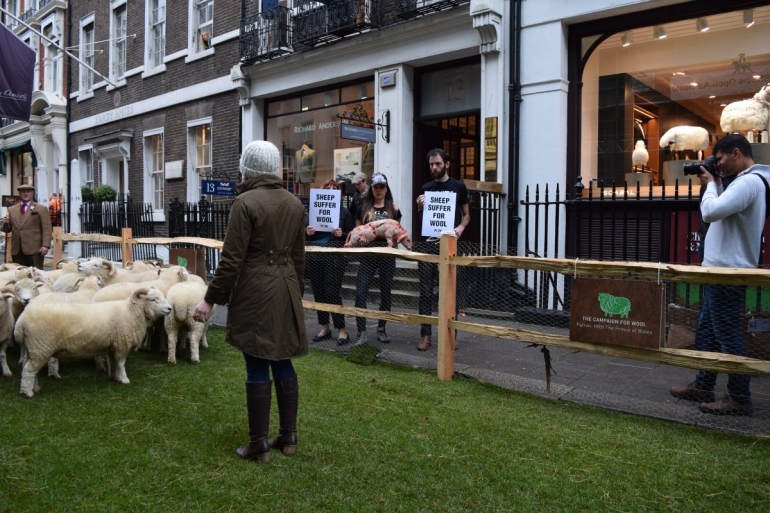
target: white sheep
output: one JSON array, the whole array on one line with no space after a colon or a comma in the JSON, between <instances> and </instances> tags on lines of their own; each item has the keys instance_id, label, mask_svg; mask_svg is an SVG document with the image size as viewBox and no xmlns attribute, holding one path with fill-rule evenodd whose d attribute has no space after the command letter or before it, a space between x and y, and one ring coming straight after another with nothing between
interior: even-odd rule
<instances>
[{"instance_id":1,"label":"white sheep","mask_svg":"<svg viewBox=\"0 0 770 513\"><path fill-rule=\"evenodd\" d=\"M86 303L91 302L93 297L104 285L102 278L99 276L89 276L85 277L81 277L76 284L76 290L73 292L52 292L40 295L32 300L33 304L48 303Z\"/></svg>"},{"instance_id":2,"label":"white sheep","mask_svg":"<svg viewBox=\"0 0 770 513\"><path fill-rule=\"evenodd\" d=\"M51 284L55 283L62 274L74 274L78 272L78 266L80 262L76 259L62 259L55 264L55 269L45 272L50 280Z\"/></svg>"},{"instance_id":3,"label":"white sheep","mask_svg":"<svg viewBox=\"0 0 770 513\"><path fill-rule=\"evenodd\" d=\"M189 335L191 363L200 363L199 350L199 345L208 346L203 344L208 326L208 322L199 322L193 319L193 312L198 303L204 298L208 287L202 283L190 281L176 284L169 289L167 298L172 307L172 313L164 318L164 325L168 340L168 363L172 365L176 364L176 348L179 335L185 329Z\"/></svg>"},{"instance_id":4,"label":"white sheep","mask_svg":"<svg viewBox=\"0 0 770 513\"><path fill-rule=\"evenodd\" d=\"M8 286L0 289L0 319L0 368L4 377L11 377L12 373L7 364L6 351L11 341L14 324L14 320L11 309L9 299L13 297L13 291L12 287Z\"/></svg>"},{"instance_id":5,"label":"white sheep","mask_svg":"<svg viewBox=\"0 0 770 513\"><path fill-rule=\"evenodd\" d=\"M95 294L92 300L95 302L100 302L124 299L132 294L137 288L148 288L152 287L158 289L165 295L172 286L181 282L188 281L190 275L186 269L180 266L171 266L161 269L160 274L156 275L154 279L138 282L121 282L109 284ZM144 273L137 273L138 276Z\"/></svg>"},{"instance_id":6,"label":"white sheep","mask_svg":"<svg viewBox=\"0 0 770 513\"><path fill-rule=\"evenodd\" d=\"M727 133L742 130L765 129L770 130L770 84L766 84L752 98L733 102L725 106L721 114L720 125L723 131Z\"/></svg>"},{"instance_id":7,"label":"white sheep","mask_svg":"<svg viewBox=\"0 0 770 513\"><path fill-rule=\"evenodd\" d=\"M685 126L677 126L668 130L660 139L660 148L664 148L668 147L670 143L673 143L673 149L677 151L687 150L702 151L707 150L709 143L709 135L707 130L701 127Z\"/></svg>"},{"instance_id":8,"label":"white sheep","mask_svg":"<svg viewBox=\"0 0 770 513\"><path fill-rule=\"evenodd\" d=\"M645 144L643 140L638 140L632 153L632 163L634 168L640 167L643 169L647 164L649 160L649 155L646 149Z\"/></svg>"},{"instance_id":9,"label":"white sheep","mask_svg":"<svg viewBox=\"0 0 770 513\"><path fill-rule=\"evenodd\" d=\"M26 347L27 357L23 366L20 391L21 395L31 398L39 389L36 373L53 357L64 361L83 360L107 354L110 367L110 378L125 384L129 384L125 369L126 356L142 341L147 327L157 319L170 313L171 306L160 291L151 289L139 289L127 300L98 303L74 304L44 303L28 307L16 323L14 334L17 341Z\"/></svg>"}]
</instances>

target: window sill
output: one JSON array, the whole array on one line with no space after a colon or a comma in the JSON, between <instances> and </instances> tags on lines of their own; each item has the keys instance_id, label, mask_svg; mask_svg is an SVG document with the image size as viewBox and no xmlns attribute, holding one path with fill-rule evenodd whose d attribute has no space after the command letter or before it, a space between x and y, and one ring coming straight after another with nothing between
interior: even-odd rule
<instances>
[{"instance_id":1,"label":"window sill","mask_svg":"<svg viewBox=\"0 0 770 513\"><path fill-rule=\"evenodd\" d=\"M85 93L79 94L78 95L76 101L79 102L90 99L94 97L94 93L93 90L91 90Z\"/></svg>"},{"instance_id":2,"label":"window sill","mask_svg":"<svg viewBox=\"0 0 770 513\"><path fill-rule=\"evenodd\" d=\"M213 47L206 50L200 51L201 52L192 53L185 58L185 63L189 63L209 56L214 54L214 49Z\"/></svg>"},{"instance_id":3,"label":"window sill","mask_svg":"<svg viewBox=\"0 0 770 513\"><path fill-rule=\"evenodd\" d=\"M110 91L127 86L127 82L124 75L124 77L118 80L113 80L114 86L107 85L106 87L106 91Z\"/></svg>"},{"instance_id":4,"label":"window sill","mask_svg":"<svg viewBox=\"0 0 770 513\"><path fill-rule=\"evenodd\" d=\"M166 71L166 65L164 64L150 69L143 73L142 74L141 76L143 79L146 78L162 73Z\"/></svg>"},{"instance_id":5,"label":"window sill","mask_svg":"<svg viewBox=\"0 0 770 513\"><path fill-rule=\"evenodd\" d=\"M159 210L161 211L153 211L152 218L152 222L165 222L165 215L163 210Z\"/></svg>"}]
</instances>

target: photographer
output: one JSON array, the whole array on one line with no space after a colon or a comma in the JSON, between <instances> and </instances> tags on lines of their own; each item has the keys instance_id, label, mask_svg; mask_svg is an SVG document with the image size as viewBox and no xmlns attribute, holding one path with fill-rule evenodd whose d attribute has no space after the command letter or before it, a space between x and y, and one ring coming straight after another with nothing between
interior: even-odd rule
<instances>
[{"instance_id":1,"label":"photographer","mask_svg":"<svg viewBox=\"0 0 770 513\"><path fill-rule=\"evenodd\" d=\"M701 166L699 177L706 189L701 202L701 212L703 219L709 226L702 265L708 267L756 268L759 262L761 237L766 215L766 185L762 178L770 181L770 166L754 164L750 143L742 135L729 134L714 146L715 165L706 164L710 169ZM742 322L745 300L745 286L733 286L706 284L697 329L695 346L696 350L748 356L742 334ZM713 389L718 375L713 372L699 371L694 382L684 387L673 387L669 392L676 398L700 402L701 412L721 415L752 415L753 411L748 375L729 374L727 384L728 396L716 402Z\"/></svg>"}]
</instances>

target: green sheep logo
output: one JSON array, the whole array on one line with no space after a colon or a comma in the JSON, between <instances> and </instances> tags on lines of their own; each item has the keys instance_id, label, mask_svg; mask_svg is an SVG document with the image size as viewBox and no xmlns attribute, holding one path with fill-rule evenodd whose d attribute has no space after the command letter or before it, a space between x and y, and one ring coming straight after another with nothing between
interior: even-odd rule
<instances>
[{"instance_id":1,"label":"green sheep logo","mask_svg":"<svg viewBox=\"0 0 770 513\"><path fill-rule=\"evenodd\" d=\"M630 300L624 297L617 297L605 292L599 294L598 298L601 310L602 310L606 317L612 317L613 314L619 314L621 318L628 318L628 315L631 309L631 304Z\"/></svg>"}]
</instances>

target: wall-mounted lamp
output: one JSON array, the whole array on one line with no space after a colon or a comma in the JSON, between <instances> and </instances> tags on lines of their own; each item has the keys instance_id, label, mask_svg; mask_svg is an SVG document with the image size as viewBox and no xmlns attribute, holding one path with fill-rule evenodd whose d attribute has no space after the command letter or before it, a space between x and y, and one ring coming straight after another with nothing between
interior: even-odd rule
<instances>
[{"instance_id":1,"label":"wall-mounted lamp","mask_svg":"<svg viewBox=\"0 0 770 513\"><path fill-rule=\"evenodd\" d=\"M710 26L706 18L702 17L703 18L698 18L696 21L696 27L699 32L704 32L709 30Z\"/></svg>"},{"instance_id":2,"label":"wall-mounted lamp","mask_svg":"<svg viewBox=\"0 0 770 513\"><path fill-rule=\"evenodd\" d=\"M631 31L627 31L622 34L621 39L622 46L625 47L630 46L633 42L633 32Z\"/></svg>"},{"instance_id":3,"label":"wall-mounted lamp","mask_svg":"<svg viewBox=\"0 0 770 513\"><path fill-rule=\"evenodd\" d=\"M659 25L654 27L654 38L661 39L663 39L667 37L667 32L665 26L661 25Z\"/></svg>"},{"instance_id":4,"label":"wall-mounted lamp","mask_svg":"<svg viewBox=\"0 0 770 513\"><path fill-rule=\"evenodd\" d=\"M743 11L743 22L746 26L746 28L748 28L754 25L753 9L747 9Z\"/></svg>"}]
</instances>

